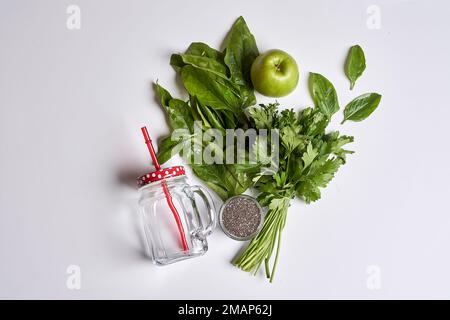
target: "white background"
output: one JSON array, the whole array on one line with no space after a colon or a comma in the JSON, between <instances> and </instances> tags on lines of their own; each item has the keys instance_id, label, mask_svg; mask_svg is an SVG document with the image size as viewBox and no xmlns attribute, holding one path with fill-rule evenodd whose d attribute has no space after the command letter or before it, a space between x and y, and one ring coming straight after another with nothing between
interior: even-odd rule
<instances>
[{"instance_id":1,"label":"white background","mask_svg":"<svg viewBox=\"0 0 450 320\"><path fill-rule=\"evenodd\" d=\"M282 298L450 298L450 240L448 120L450 116L449 95L450 76L449 5L447 1L261 1L99 1L24 1L0 0L0 298L136 298L140 299L259 298L277 299ZM253 277L233 267L230 262L242 244L226 238L219 227L209 241L210 250L205 256L161 268L153 266L144 253L140 221L135 209L137 194L133 178L149 169L147 151L141 137L139 126L147 125L153 138L159 139L169 133L163 112L154 99L150 84L157 79L176 96L185 97L168 62L170 53L183 51L193 41L202 41L219 48L226 33L239 15L243 15L256 38L260 51L275 48L283 49L295 57L301 68L300 84L294 93L278 101L284 106L298 109L312 104L306 86L308 71L322 73L334 83L342 106L361 93L375 91L384 95L379 109L365 122L338 125L343 114L336 116L334 127L356 137L352 149L356 151L323 194L322 200L309 206L296 199L290 209L275 283L269 284L261 274ZM358 43L365 49L368 67L352 93L342 69L348 47ZM80 265L82 275L80 291L66 288L68 265ZM68 30L66 9L72 3L81 8L81 30ZM374 30L367 27L369 5L379 6L382 28ZM369 266L377 266L381 272L381 288L372 291L367 285ZM258 96L260 103L272 100Z\"/></svg>"}]
</instances>

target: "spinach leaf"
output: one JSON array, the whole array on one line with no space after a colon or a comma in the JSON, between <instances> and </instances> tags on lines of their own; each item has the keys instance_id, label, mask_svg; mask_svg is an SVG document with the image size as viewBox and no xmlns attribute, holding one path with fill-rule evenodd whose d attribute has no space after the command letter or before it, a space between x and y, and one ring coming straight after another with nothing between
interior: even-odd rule
<instances>
[{"instance_id":1,"label":"spinach leaf","mask_svg":"<svg viewBox=\"0 0 450 320\"><path fill-rule=\"evenodd\" d=\"M173 54L171 57L171 65L177 70L182 67L186 65L190 65L203 70L211 72L223 78L228 79L228 68L222 63L212 58L207 57L188 54Z\"/></svg>"},{"instance_id":2,"label":"spinach leaf","mask_svg":"<svg viewBox=\"0 0 450 320\"><path fill-rule=\"evenodd\" d=\"M199 116L203 126L207 129L212 128L212 126L209 122L207 118L204 114L200 104L197 103L194 107L195 107L196 111Z\"/></svg>"},{"instance_id":3,"label":"spinach leaf","mask_svg":"<svg viewBox=\"0 0 450 320\"><path fill-rule=\"evenodd\" d=\"M200 103L198 103L197 106L200 110L205 119L209 124L211 128L219 129L223 135L224 133L225 135L225 130L222 123L221 124L221 119L215 112L215 110L207 106L203 105Z\"/></svg>"},{"instance_id":4,"label":"spinach leaf","mask_svg":"<svg viewBox=\"0 0 450 320\"><path fill-rule=\"evenodd\" d=\"M171 140L174 138L171 136L166 137L159 143L159 147L157 157L158 161L161 165L168 161L172 156L172 155L179 154L181 150L185 147L191 147L186 144L191 144L190 136L187 134L182 136L177 140ZM188 156L187 154L183 156Z\"/></svg>"},{"instance_id":5,"label":"spinach leaf","mask_svg":"<svg viewBox=\"0 0 450 320\"><path fill-rule=\"evenodd\" d=\"M162 107L165 108L169 105L170 100L172 100L172 97L170 93L164 88L158 84L158 82L154 83L154 88L159 99Z\"/></svg>"},{"instance_id":6,"label":"spinach leaf","mask_svg":"<svg viewBox=\"0 0 450 320\"><path fill-rule=\"evenodd\" d=\"M230 196L232 196L244 193L253 183L251 177L246 172L242 172L238 170L239 165L225 165L226 171L225 178L226 184L228 187Z\"/></svg>"},{"instance_id":7,"label":"spinach leaf","mask_svg":"<svg viewBox=\"0 0 450 320\"><path fill-rule=\"evenodd\" d=\"M158 161L162 164L169 160L173 154L179 153L186 145L186 144L191 142L190 134L194 132L194 120L191 107L185 102L181 100L172 98L169 92L157 83L155 83L154 87L163 108L165 108L169 118L170 125L173 130L185 130L182 132L178 132L179 136L179 140L172 140L172 136L169 136L163 139L159 145L158 156Z\"/></svg>"},{"instance_id":8,"label":"spinach leaf","mask_svg":"<svg viewBox=\"0 0 450 320\"><path fill-rule=\"evenodd\" d=\"M202 180L214 191L215 191L220 198L224 200L228 198L228 191L223 183L223 170L222 166L217 165L213 164L214 165L192 165L193 172Z\"/></svg>"},{"instance_id":9,"label":"spinach leaf","mask_svg":"<svg viewBox=\"0 0 450 320\"><path fill-rule=\"evenodd\" d=\"M325 115L329 118L331 118L333 114L337 112L339 109L337 94L334 87L329 80L320 74L314 73L310 73L309 80L309 84L310 92L316 107Z\"/></svg>"},{"instance_id":10,"label":"spinach leaf","mask_svg":"<svg viewBox=\"0 0 450 320\"><path fill-rule=\"evenodd\" d=\"M238 95L238 93L231 83L227 80L212 73L186 64L181 70L181 76L184 85L189 94L196 97L200 103L211 107L218 110L229 110L233 112L241 113L240 106L240 101Z\"/></svg>"},{"instance_id":11,"label":"spinach leaf","mask_svg":"<svg viewBox=\"0 0 450 320\"><path fill-rule=\"evenodd\" d=\"M177 71L175 72L180 72L182 67L185 66L185 63L184 63L182 58L180 54L172 54L170 58L170 65Z\"/></svg>"},{"instance_id":12,"label":"spinach leaf","mask_svg":"<svg viewBox=\"0 0 450 320\"><path fill-rule=\"evenodd\" d=\"M367 118L378 106L381 100L381 95L377 93L367 93L358 97L353 100L345 107L344 112L344 119L341 124L348 120L359 122Z\"/></svg>"},{"instance_id":13,"label":"spinach leaf","mask_svg":"<svg viewBox=\"0 0 450 320\"><path fill-rule=\"evenodd\" d=\"M252 105L256 104L256 99L253 88L248 86L239 86L239 91L238 95L240 100L240 104L241 108L245 108Z\"/></svg>"},{"instance_id":14,"label":"spinach leaf","mask_svg":"<svg viewBox=\"0 0 450 320\"><path fill-rule=\"evenodd\" d=\"M345 73L350 81L350 90L353 89L356 81L362 74L366 67L365 55L362 49L359 45L355 45L350 48L346 61L344 71L345 69Z\"/></svg>"},{"instance_id":15,"label":"spinach leaf","mask_svg":"<svg viewBox=\"0 0 450 320\"><path fill-rule=\"evenodd\" d=\"M233 25L226 39L225 44L226 48L224 60L230 71L231 75L231 80L235 83L244 86L252 87L250 77L250 70L253 62L259 54L255 39L251 33L243 17L240 16Z\"/></svg>"},{"instance_id":16,"label":"spinach leaf","mask_svg":"<svg viewBox=\"0 0 450 320\"><path fill-rule=\"evenodd\" d=\"M194 122L190 106L186 102L179 99L172 99L169 103L167 110L169 116L171 127L174 129L179 129L184 128L189 129L190 132L193 132Z\"/></svg>"},{"instance_id":17,"label":"spinach leaf","mask_svg":"<svg viewBox=\"0 0 450 320\"><path fill-rule=\"evenodd\" d=\"M218 62L224 62L224 54L221 52L208 46L207 44L199 42L194 42L189 46L185 53L185 54L198 56L210 58L217 61Z\"/></svg>"},{"instance_id":18,"label":"spinach leaf","mask_svg":"<svg viewBox=\"0 0 450 320\"><path fill-rule=\"evenodd\" d=\"M193 132L193 127L194 119L192 114L192 110L189 105L185 102L181 100L172 98L169 92L157 83L156 82L155 87L156 92L159 97L162 107L166 109L172 129L180 129L184 128L190 130L188 131Z\"/></svg>"},{"instance_id":19,"label":"spinach leaf","mask_svg":"<svg viewBox=\"0 0 450 320\"><path fill-rule=\"evenodd\" d=\"M190 64L196 66L205 68L205 64L213 66L210 71L216 71L221 70L219 73L223 74L228 78L228 70L224 62L224 53L210 47L206 44L199 42L193 42L188 48L184 54L172 54L170 59L170 63L178 73L183 65ZM195 64L195 57L201 58Z\"/></svg>"},{"instance_id":20,"label":"spinach leaf","mask_svg":"<svg viewBox=\"0 0 450 320\"><path fill-rule=\"evenodd\" d=\"M192 165L193 172L213 190L216 192L221 199L225 200L232 196L243 193L248 188L252 182L248 175L244 172L240 172L232 165L210 164L212 165Z\"/></svg>"},{"instance_id":21,"label":"spinach leaf","mask_svg":"<svg viewBox=\"0 0 450 320\"><path fill-rule=\"evenodd\" d=\"M239 120L235 118L235 114L232 112L228 110L222 110L221 113L223 116L222 120L223 119L225 126L225 128L234 128L238 127L236 121Z\"/></svg>"},{"instance_id":22,"label":"spinach leaf","mask_svg":"<svg viewBox=\"0 0 450 320\"><path fill-rule=\"evenodd\" d=\"M166 162L171 158L173 148L179 143L176 141L172 141L171 136L168 136L163 139L158 145L158 152L157 157L158 161L160 164L164 164Z\"/></svg>"}]
</instances>

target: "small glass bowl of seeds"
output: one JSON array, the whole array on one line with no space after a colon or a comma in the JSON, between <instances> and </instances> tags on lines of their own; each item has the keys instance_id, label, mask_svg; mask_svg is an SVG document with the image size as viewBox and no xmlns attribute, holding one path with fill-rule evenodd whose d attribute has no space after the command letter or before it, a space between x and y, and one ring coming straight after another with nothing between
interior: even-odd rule
<instances>
[{"instance_id":1,"label":"small glass bowl of seeds","mask_svg":"<svg viewBox=\"0 0 450 320\"><path fill-rule=\"evenodd\" d=\"M238 195L232 197L225 201L220 210L219 215L219 224L226 235L233 239L241 241L249 240L261 230L263 222L263 210L255 198L247 195Z\"/></svg>"}]
</instances>

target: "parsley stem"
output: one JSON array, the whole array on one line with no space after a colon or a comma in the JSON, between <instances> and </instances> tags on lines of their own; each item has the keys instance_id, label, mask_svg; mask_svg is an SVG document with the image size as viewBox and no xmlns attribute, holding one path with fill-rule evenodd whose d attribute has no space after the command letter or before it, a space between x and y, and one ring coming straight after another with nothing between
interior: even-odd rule
<instances>
[{"instance_id":1,"label":"parsley stem","mask_svg":"<svg viewBox=\"0 0 450 320\"><path fill-rule=\"evenodd\" d=\"M274 264L272 270L272 271L270 279L270 282L271 284L274 278L275 273L278 260L279 253L280 249L281 238L282 230L282 224L280 224L278 231L278 237L276 253Z\"/></svg>"},{"instance_id":2,"label":"parsley stem","mask_svg":"<svg viewBox=\"0 0 450 320\"><path fill-rule=\"evenodd\" d=\"M270 257L266 257L265 260L265 266L266 278L270 279L269 278L271 277L270 273L269 258Z\"/></svg>"}]
</instances>

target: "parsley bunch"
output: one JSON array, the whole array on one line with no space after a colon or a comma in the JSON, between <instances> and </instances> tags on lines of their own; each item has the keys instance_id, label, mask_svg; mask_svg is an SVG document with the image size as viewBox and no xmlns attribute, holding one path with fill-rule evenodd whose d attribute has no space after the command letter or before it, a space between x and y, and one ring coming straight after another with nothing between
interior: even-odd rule
<instances>
[{"instance_id":1,"label":"parsley bunch","mask_svg":"<svg viewBox=\"0 0 450 320\"><path fill-rule=\"evenodd\" d=\"M292 198L299 197L308 203L320 199L321 193L319 188L325 188L341 165L345 163L345 156L353 151L343 149L345 145L354 141L352 136L340 135L337 130L326 134L325 130L331 120L317 108L307 108L297 113L292 110L284 110L279 113L277 104L270 104L257 107L250 107L248 111L249 117L255 129L277 130L280 138L279 163L279 170L273 175L256 175L254 179L256 189L260 192L258 200L262 206L268 207L268 211L261 231L251 242L241 256L237 258L234 264L245 271L256 273L264 261L267 276L272 281L274 276L280 248L281 234L285 224L288 209ZM269 268L269 260L276 246L276 254L273 266Z\"/></svg>"}]
</instances>

